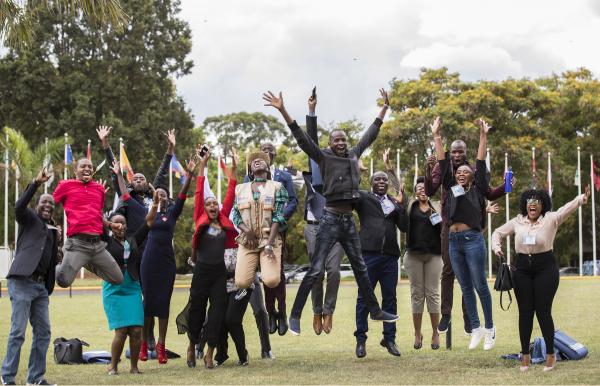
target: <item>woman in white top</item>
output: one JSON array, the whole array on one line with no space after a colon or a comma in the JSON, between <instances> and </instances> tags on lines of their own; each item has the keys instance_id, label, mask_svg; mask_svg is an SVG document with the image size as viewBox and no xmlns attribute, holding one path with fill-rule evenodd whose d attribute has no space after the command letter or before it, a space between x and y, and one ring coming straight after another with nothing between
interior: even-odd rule
<instances>
[{"instance_id":1,"label":"woman in white top","mask_svg":"<svg viewBox=\"0 0 600 386\"><path fill-rule=\"evenodd\" d=\"M519 310L519 330L522 356L521 371L529 370L530 362L529 344L533 327L533 317L535 312L538 319L547 350L547 356L544 371L552 370L556 362L554 354L554 325L551 313L552 305L559 283L559 270L553 251L553 244L558 227L581 205L586 203L590 194L590 189L588 185L585 192L563 206L555 212L551 212L552 206L551 198L545 190L528 190L521 195L520 204L521 214L495 230L492 236L493 251L499 256L504 256L502 249L502 241L506 236L514 235L515 245L517 256L512 274L514 288Z\"/></svg>"}]
</instances>

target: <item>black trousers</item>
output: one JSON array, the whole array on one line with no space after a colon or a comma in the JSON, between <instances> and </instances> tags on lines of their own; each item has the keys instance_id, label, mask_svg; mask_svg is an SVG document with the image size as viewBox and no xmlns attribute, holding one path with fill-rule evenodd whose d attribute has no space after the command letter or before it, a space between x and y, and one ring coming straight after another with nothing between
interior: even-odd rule
<instances>
[{"instance_id":1,"label":"black trousers","mask_svg":"<svg viewBox=\"0 0 600 386\"><path fill-rule=\"evenodd\" d=\"M550 251L538 254L517 254L516 269L513 273L513 283L519 311L519 332L521 344L521 353L528 354L533 325L534 314L536 315L542 332L548 354L554 354L554 324L551 312L553 300L559 286L559 270L553 251Z\"/></svg>"},{"instance_id":2,"label":"black trousers","mask_svg":"<svg viewBox=\"0 0 600 386\"><path fill-rule=\"evenodd\" d=\"M215 358L218 362L222 362L228 358L227 352L228 346L227 339L230 334L234 343L238 356L241 361L246 361L248 355L245 342L245 335L243 327L243 318L250 300L252 288L229 293L224 318L224 322L221 327L221 332L217 352Z\"/></svg>"},{"instance_id":3,"label":"black trousers","mask_svg":"<svg viewBox=\"0 0 600 386\"><path fill-rule=\"evenodd\" d=\"M227 304L226 281L226 272L224 264L210 264L196 263L195 267L190 291L191 297L191 303L189 313L189 340L194 344L200 342L200 334L207 315L206 311L208 302L210 299L210 307L208 313L208 321L206 327L206 339L209 346L216 347L219 341L220 331Z\"/></svg>"},{"instance_id":4,"label":"black trousers","mask_svg":"<svg viewBox=\"0 0 600 386\"><path fill-rule=\"evenodd\" d=\"M330 251L336 242L340 243L350 262L357 283L367 309L372 314L381 311L368 275L367 268L362 256L359 235L356 228L352 214L336 214L326 210L320 220L319 228L317 233L315 249L311 262L310 268L303 279L298 290L291 312L293 318L300 319L304 306L316 280L325 274L325 261Z\"/></svg>"}]
</instances>

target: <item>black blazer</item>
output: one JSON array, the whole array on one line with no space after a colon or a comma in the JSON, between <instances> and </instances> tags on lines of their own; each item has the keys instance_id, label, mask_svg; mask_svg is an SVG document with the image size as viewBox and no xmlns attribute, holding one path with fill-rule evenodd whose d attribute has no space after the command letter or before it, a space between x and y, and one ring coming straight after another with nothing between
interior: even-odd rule
<instances>
[{"instance_id":1,"label":"black blazer","mask_svg":"<svg viewBox=\"0 0 600 386\"><path fill-rule=\"evenodd\" d=\"M396 235L396 228L404 231L407 227L407 220L404 206L400 205L395 199L388 195L388 198L393 202L395 207L393 211L386 216L384 213L379 200L373 193L365 191L360 191L360 196L355 208L359 216L360 222L360 236L361 250L386 254L396 256L400 256L400 251Z\"/></svg>"},{"instance_id":2,"label":"black blazer","mask_svg":"<svg viewBox=\"0 0 600 386\"><path fill-rule=\"evenodd\" d=\"M7 278L16 277L27 277L31 276L39 264L46 241L48 230L46 223L42 220L36 212L27 206L33 197L38 187L37 183L33 182L27 186L25 191L18 200L15 205L15 216L19 225L19 229L17 241L17 248ZM49 295L53 292L55 280L55 267L57 263L57 257L59 240L57 230L51 230L54 234L55 240L53 252L52 250L51 262L45 282L45 286Z\"/></svg>"}]
</instances>

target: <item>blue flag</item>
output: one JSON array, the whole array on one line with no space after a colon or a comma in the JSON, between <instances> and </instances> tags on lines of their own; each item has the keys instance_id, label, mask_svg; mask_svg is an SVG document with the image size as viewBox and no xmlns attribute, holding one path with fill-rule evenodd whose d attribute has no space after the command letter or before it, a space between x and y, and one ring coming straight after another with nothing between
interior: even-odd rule
<instances>
[{"instance_id":1,"label":"blue flag","mask_svg":"<svg viewBox=\"0 0 600 386\"><path fill-rule=\"evenodd\" d=\"M73 162L73 156L70 144L66 144L65 163L66 164L72 164Z\"/></svg>"},{"instance_id":2,"label":"blue flag","mask_svg":"<svg viewBox=\"0 0 600 386\"><path fill-rule=\"evenodd\" d=\"M176 157L175 154L173 154L170 165L172 172L176 174L174 175L179 179L181 184L183 185L185 181L185 175L186 175L185 171L183 167L179 162Z\"/></svg>"}]
</instances>

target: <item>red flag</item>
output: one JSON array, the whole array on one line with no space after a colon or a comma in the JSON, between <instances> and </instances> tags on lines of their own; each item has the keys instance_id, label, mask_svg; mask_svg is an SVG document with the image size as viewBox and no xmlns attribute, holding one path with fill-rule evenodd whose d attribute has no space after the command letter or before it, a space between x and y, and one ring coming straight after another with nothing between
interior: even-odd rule
<instances>
[{"instance_id":1,"label":"red flag","mask_svg":"<svg viewBox=\"0 0 600 386\"><path fill-rule=\"evenodd\" d=\"M600 176L598 176L595 172L596 168L594 162L592 162L592 166L591 177L592 182L596 190L599 191L600 189Z\"/></svg>"},{"instance_id":2,"label":"red flag","mask_svg":"<svg viewBox=\"0 0 600 386\"><path fill-rule=\"evenodd\" d=\"M92 160L91 147L91 141L92 140L88 139L87 150L87 159Z\"/></svg>"}]
</instances>

